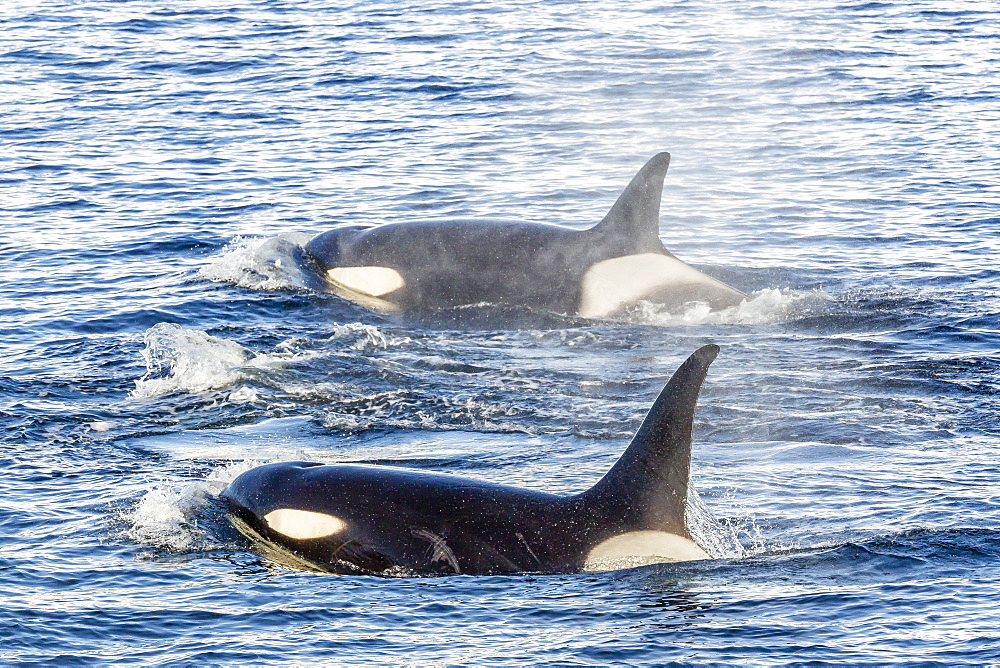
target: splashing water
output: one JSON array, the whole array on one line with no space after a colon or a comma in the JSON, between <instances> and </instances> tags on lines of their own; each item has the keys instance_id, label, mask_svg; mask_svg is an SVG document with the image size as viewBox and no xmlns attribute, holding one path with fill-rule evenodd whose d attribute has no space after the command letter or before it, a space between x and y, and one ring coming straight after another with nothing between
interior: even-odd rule
<instances>
[{"instance_id":1,"label":"splashing water","mask_svg":"<svg viewBox=\"0 0 1000 668\"><path fill-rule=\"evenodd\" d=\"M685 518L690 533L695 542L714 558L739 558L745 555L745 551L733 527L722 523L712 514L693 485L689 485Z\"/></svg>"},{"instance_id":2,"label":"splashing water","mask_svg":"<svg viewBox=\"0 0 1000 668\"><path fill-rule=\"evenodd\" d=\"M141 544L177 552L182 552L191 549L203 539L204 535L198 528L192 516L196 510L204 505L210 491L203 483L179 488L172 487L164 482L156 485L141 498L133 510L122 517L128 525L127 537Z\"/></svg>"},{"instance_id":3,"label":"splashing water","mask_svg":"<svg viewBox=\"0 0 1000 668\"><path fill-rule=\"evenodd\" d=\"M262 354L256 355L234 342L212 336L203 331L185 329L174 323L160 323L146 331L144 338L146 348L141 352L148 371L136 383L136 388L129 394L132 399L145 399L181 391L201 392L230 386L245 378L247 369L265 367L286 363L288 354ZM246 402L253 399L252 390L243 391L237 390L232 395L234 401Z\"/></svg>"},{"instance_id":4,"label":"splashing water","mask_svg":"<svg viewBox=\"0 0 1000 668\"><path fill-rule=\"evenodd\" d=\"M317 280L305 267L304 246L310 239L310 235L296 232L287 232L268 238L235 237L225 248L220 256L215 257L211 263L198 269L197 275L207 280L232 284L246 288L260 290L302 290L314 287Z\"/></svg>"},{"instance_id":5,"label":"splashing water","mask_svg":"<svg viewBox=\"0 0 1000 668\"><path fill-rule=\"evenodd\" d=\"M669 312L662 305L643 301L628 313L628 320L643 324L667 326L714 324L756 325L788 320L804 316L823 309L833 298L823 291L804 291L789 289L766 289L756 292L736 306L714 312L705 302L687 302L681 312Z\"/></svg>"},{"instance_id":6,"label":"splashing water","mask_svg":"<svg viewBox=\"0 0 1000 668\"><path fill-rule=\"evenodd\" d=\"M351 341L350 347L357 351L366 351L382 349L403 345L411 341L410 337L400 337L388 336L376 327L371 325L359 323L348 323L344 324L335 324L333 333L327 339L331 341Z\"/></svg>"},{"instance_id":7,"label":"splashing water","mask_svg":"<svg viewBox=\"0 0 1000 668\"><path fill-rule=\"evenodd\" d=\"M131 509L120 515L127 527L125 533L128 538L140 544L177 553L211 547L211 537L198 526L197 516L210 500L219 494L237 476L260 463L249 459L213 470L205 479L172 484L166 481L155 483L136 503Z\"/></svg>"}]
</instances>

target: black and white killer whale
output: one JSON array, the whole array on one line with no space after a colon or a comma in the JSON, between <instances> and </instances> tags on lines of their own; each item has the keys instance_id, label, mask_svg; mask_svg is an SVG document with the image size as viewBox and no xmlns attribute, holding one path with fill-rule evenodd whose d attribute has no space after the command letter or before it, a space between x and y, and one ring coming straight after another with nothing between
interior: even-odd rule
<instances>
[{"instance_id":1,"label":"black and white killer whale","mask_svg":"<svg viewBox=\"0 0 1000 668\"><path fill-rule=\"evenodd\" d=\"M568 573L619 568L640 559L642 563L685 561L711 558L708 552L692 538L686 519L693 420L698 394L719 347L709 344L694 352L677 370L654 403L623 455L604 477L588 491L572 496L561 496L443 474L432 474L393 467L289 462L264 465L241 474L222 492L235 526L282 562L330 572L344 573L409 574L548 572Z\"/></svg>"},{"instance_id":2,"label":"black and white killer whale","mask_svg":"<svg viewBox=\"0 0 1000 668\"><path fill-rule=\"evenodd\" d=\"M649 160L631 181L601 222L586 231L539 223L482 221L413 221L371 226L343 225L317 235L306 244L307 253L317 262L331 292L375 311L412 313L475 304L514 306L592 318L613 317L643 299L673 307L692 301L706 302L715 310L740 304L746 295L690 266L667 251L659 237L659 213L663 183L671 156L663 151Z\"/></svg>"}]
</instances>

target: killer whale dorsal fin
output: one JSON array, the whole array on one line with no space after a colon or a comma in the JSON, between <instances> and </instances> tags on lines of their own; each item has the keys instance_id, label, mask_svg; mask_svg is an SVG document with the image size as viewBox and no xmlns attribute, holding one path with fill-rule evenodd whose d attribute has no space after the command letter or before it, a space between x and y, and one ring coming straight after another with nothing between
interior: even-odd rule
<instances>
[{"instance_id":1,"label":"killer whale dorsal fin","mask_svg":"<svg viewBox=\"0 0 1000 668\"><path fill-rule=\"evenodd\" d=\"M649 252L663 249L659 238L659 213L663 184L670 161L670 153L662 152L654 156L641 168L621 194L603 219L592 230L606 237L635 244L625 252Z\"/></svg>"},{"instance_id":2,"label":"killer whale dorsal fin","mask_svg":"<svg viewBox=\"0 0 1000 668\"><path fill-rule=\"evenodd\" d=\"M709 344L695 351L675 372L654 403L623 455L607 474L583 496L588 503L593 504L607 520L618 523L627 522L630 530L648 530L668 532L689 538L685 517L690 468L692 427L698 396L710 365L718 355L719 346Z\"/></svg>"}]
</instances>

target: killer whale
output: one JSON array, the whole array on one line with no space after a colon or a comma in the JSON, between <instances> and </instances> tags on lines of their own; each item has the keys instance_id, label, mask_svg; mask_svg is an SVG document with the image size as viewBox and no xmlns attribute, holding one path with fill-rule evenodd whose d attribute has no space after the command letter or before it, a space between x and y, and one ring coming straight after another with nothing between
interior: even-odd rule
<instances>
[{"instance_id":1,"label":"killer whale","mask_svg":"<svg viewBox=\"0 0 1000 668\"><path fill-rule=\"evenodd\" d=\"M591 489L573 496L562 496L443 474L433 474L394 467L287 462L259 466L238 476L221 494L234 525L279 562L333 573L405 574L482 574L528 572L568 573L619 568L637 558L647 563L708 559L711 555L693 539L686 522L692 428L697 398L709 366L718 354L719 346L707 345L694 352L675 372L654 403L621 458Z\"/></svg>"},{"instance_id":2,"label":"killer whale","mask_svg":"<svg viewBox=\"0 0 1000 668\"><path fill-rule=\"evenodd\" d=\"M715 310L740 304L746 295L684 263L668 251L659 238L659 213L663 183L671 156L663 151L649 160L634 177L600 223L589 229L577 230L550 224L488 221L419 221L390 223L376 226L344 224L317 235L305 244L306 252L317 264L330 292L380 313L410 313L475 304L524 307L588 318L611 318L642 299L675 307L690 301L705 301Z\"/></svg>"}]
</instances>

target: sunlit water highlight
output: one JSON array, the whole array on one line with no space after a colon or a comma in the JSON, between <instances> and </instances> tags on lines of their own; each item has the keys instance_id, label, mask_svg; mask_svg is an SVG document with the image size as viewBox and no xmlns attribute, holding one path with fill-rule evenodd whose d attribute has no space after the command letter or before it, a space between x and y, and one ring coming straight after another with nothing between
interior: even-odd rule
<instances>
[{"instance_id":1,"label":"sunlit water highlight","mask_svg":"<svg viewBox=\"0 0 1000 668\"><path fill-rule=\"evenodd\" d=\"M0 280L2 506L0 660L14 662L352 663L993 662L999 661L998 376L1000 369L1000 181L996 8L988 3L473 3L341 5L201 2L166 5L132 3L6 3L0 10L2 217ZM216 494L255 463L292 459L401 465L560 493L585 490L613 464L664 381L687 354L708 341L723 346L702 394L695 429L694 481L708 514L697 519L721 560L574 576L391 578L325 576L282 567L261 556L226 522ZM303 241L334 224L457 218L524 220L585 228L597 223L642 162L661 149L673 153L664 193L660 236L672 253L751 296L742 306L715 313L695 304L677 313L643 303L618 321L588 321L551 314L523 314L515 327L482 306L419 321L381 317L320 291L299 261Z\"/></svg>"}]
</instances>

